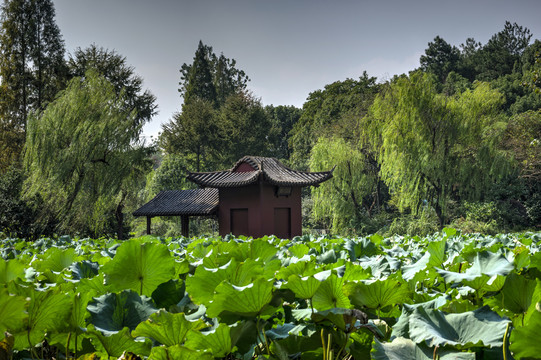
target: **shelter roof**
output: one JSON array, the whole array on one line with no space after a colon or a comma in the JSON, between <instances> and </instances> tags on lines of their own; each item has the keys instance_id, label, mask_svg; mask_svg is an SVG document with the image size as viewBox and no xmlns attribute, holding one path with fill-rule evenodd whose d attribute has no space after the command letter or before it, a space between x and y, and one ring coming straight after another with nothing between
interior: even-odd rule
<instances>
[{"instance_id":1,"label":"shelter roof","mask_svg":"<svg viewBox=\"0 0 541 360\"><path fill-rule=\"evenodd\" d=\"M134 216L175 216L184 215L193 216L210 215L215 213L218 207L218 202L219 198L217 189L209 188L204 189L182 190L173 190L163 191L158 194L151 200L133 213Z\"/></svg>"},{"instance_id":2,"label":"shelter roof","mask_svg":"<svg viewBox=\"0 0 541 360\"><path fill-rule=\"evenodd\" d=\"M239 187L263 181L279 186L314 186L331 178L333 170L322 172L306 172L293 170L287 167L275 158L252 156L245 156L238 161L231 169L223 171L205 172L197 172L189 173L188 179L197 184L204 187L218 188Z\"/></svg>"}]
</instances>

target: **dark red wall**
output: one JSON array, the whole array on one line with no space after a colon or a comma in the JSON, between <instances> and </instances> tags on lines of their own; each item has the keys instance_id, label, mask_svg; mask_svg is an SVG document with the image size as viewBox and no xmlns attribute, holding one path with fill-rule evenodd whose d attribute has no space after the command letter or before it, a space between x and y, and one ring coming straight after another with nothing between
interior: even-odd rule
<instances>
[{"instance_id":1,"label":"dark red wall","mask_svg":"<svg viewBox=\"0 0 541 360\"><path fill-rule=\"evenodd\" d=\"M276 186L265 183L257 184L235 188L223 188L219 189L219 229L220 235L224 236L232 232L231 225L231 209L248 209L248 222L247 226L248 230L248 234L233 234L251 236L255 238L275 234L275 208L289 208L291 216L290 222L291 230L291 237L302 235L301 191L301 187L294 187L290 196L276 196Z\"/></svg>"}]
</instances>

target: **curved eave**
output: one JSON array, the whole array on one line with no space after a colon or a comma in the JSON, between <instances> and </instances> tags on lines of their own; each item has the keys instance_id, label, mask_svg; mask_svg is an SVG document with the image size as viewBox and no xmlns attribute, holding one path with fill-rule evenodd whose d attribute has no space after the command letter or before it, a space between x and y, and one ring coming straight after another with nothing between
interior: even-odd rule
<instances>
[{"instance_id":1,"label":"curved eave","mask_svg":"<svg viewBox=\"0 0 541 360\"><path fill-rule=\"evenodd\" d=\"M266 173L264 177L267 182L277 186L291 186L293 187L298 186L302 187L311 186L317 186L321 183L328 180L333 177L332 170L325 172L296 172L296 171L292 174L286 174L290 176L277 176L273 174L268 174Z\"/></svg>"},{"instance_id":2,"label":"curved eave","mask_svg":"<svg viewBox=\"0 0 541 360\"><path fill-rule=\"evenodd\" d=\"M246 172L232 172L228 170L226 171L204 173L188 173L187 179L203 187L220 188L240 187L252 184L257 183L261 172L260 171Z\"/></svg>"}]
</instances>

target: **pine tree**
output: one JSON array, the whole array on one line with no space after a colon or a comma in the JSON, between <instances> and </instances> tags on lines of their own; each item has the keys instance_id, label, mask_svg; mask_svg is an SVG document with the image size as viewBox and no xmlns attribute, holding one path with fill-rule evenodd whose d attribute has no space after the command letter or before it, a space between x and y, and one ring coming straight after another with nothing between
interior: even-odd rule
<instances>
[{"instance_id":1,"label":"pine tree","mask_svg":"<svg viewBox=\"0 0 541 360\"><path fill-rule=\"evenodd\" d=\"M48 103L53 100L58 90L62 88L65 80L64 45L59 29L54 21L55 11L51 0L5 0L2 8L0 32L0 126L2 133L0 140L0 171L5 169L18 158L25 140L27 118L30 112L43 110Z\"/></svg>"}]
</instances>

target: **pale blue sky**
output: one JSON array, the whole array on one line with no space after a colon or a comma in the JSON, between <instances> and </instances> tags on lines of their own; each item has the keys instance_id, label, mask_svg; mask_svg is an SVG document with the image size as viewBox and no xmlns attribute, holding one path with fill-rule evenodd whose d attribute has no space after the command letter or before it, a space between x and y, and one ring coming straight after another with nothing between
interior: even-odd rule
<instances>
[{"instance_id":1,"label":"pale blue sky","mask_svg":"<svg viewBox=\"0 0 541 360\"><path fill-rule=\"evenodd\" d=\"M56 20L65 41L67 51L71 52L78 47L84 48L92 43L119 52L145 81L145 85L157 98L160 113L143 129L146 135L157 135L163 123L169 120L174 112L180 110L182 100L178 94L179 70L183 63L192 61L199 40L213 47L215 52L237 60L237 66L245 71L251 79L249 87L265 104L302 106L309 93L335 81L359 77L364 71L383 80L416 68L428 43L438 35L457 47L470 36L484 43L494 34L502 29L506 20L531 29L534 38L541 39L541 0L375 0L371 1L266 0L54 0L57 16Z\"/></svg>"}]
</instances>

